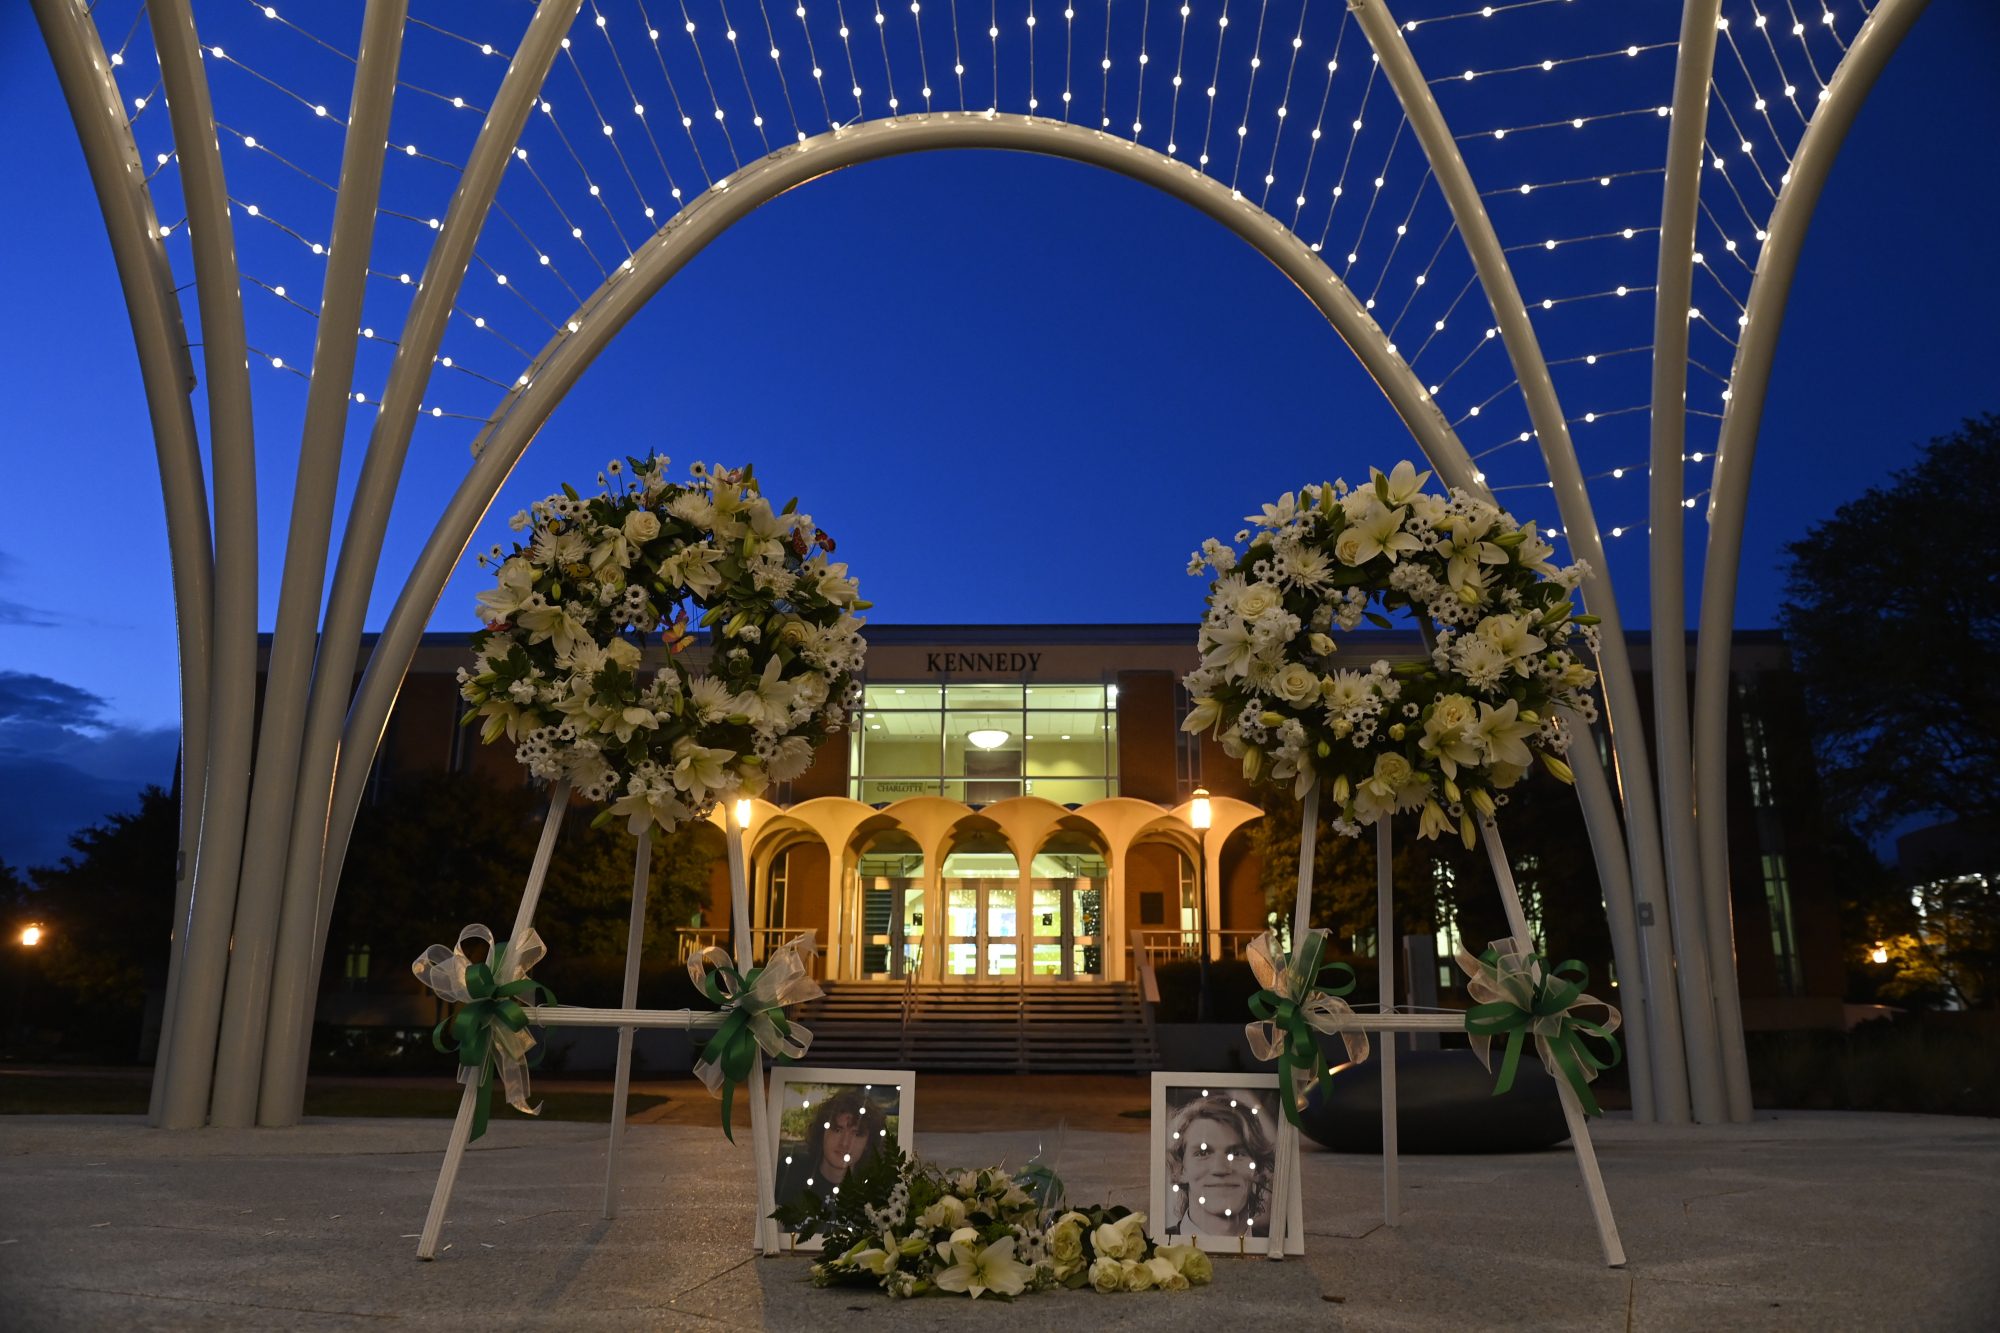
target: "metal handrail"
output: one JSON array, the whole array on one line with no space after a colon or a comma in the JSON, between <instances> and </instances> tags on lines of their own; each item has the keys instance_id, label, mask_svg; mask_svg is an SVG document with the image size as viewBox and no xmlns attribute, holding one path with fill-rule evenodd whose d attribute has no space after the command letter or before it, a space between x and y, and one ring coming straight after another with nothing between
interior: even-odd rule
<instances>
[{"instance_id":1,"label":"metal handrail","mask_svg":"<svg viewBox=\"0 0 2000 1333\"><path fill-rule=\"evenodd\" d=\"M730 927L677 927L676 932L678 958L684 963L707 947L716 947L730 951L733 941ZM769 927L751 929L751 955L753 963L761 964L767 960L774 948L802 935L817 936L815 931L783 927ZM821 979L827 974L824 956L815 948L808 962L809 975Z\"/></svg>"},{"instance_id":2,"label":"metal handrail","mask_svg":"<svg viewBox=\"0 0 2000 1333\"><path fill-rule=\"evenodd\" d=\"M1193 929L1154 929L1136 928L1131 931L1133 948L1146 967L1159 962L1199 958L1201 951L1201 931ZM1226 959L1240 959L1245 958L1249 944L1265 932L1260 930L1229 929L1213 929L1207 933L1220 946L1217 956Z\"/></svg>"}]
</instances>

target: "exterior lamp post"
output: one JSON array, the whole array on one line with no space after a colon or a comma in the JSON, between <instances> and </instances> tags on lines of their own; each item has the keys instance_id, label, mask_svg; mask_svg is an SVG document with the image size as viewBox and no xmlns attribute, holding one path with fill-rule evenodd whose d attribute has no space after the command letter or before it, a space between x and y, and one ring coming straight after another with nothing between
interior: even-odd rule
<instances>
[{"instance_id":1,"label":"exterior lamp post","mask_svg":"<svg viewBox=\"0 0 2000 1333\"><path fill-rule=\"evenodd\" d=\"M1197 788L1191 798L1190 821L1198 837L1197 886L1200 942L1198 959L1199 977L1197 1020L1205 1023L1213 1020L1213 1001L1210 976L1209 915L1206 888L1206 835L1212 824L1212 810L1209 795L1205 788Z\"/></svg>"},{"instance_id":2,"label":"exterior lamp post","mask_svg":"<svg viewBox=\"0 0 2000 1333\"><path fill-rule=\"evenodd\" d=\"M31 1029L28 1011L30 999L30 969L23 965L14 968L17 978L12 1029L16 1032L25 1034ZM16 943L26 951L35 951L48 935L47 927L38 922L30 922L21 928L16 937Z\"/></svg>"}]
</instances>

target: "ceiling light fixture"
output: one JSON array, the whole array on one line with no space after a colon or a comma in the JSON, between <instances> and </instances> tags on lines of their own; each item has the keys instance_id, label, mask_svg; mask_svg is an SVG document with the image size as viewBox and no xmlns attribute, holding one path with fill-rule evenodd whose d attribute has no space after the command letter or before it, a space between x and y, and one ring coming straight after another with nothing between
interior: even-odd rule
<instances>
[{"instance_id":1,"label":"ceiling light fixture","mask_svg":"<svg viewBox=\"0 0 2000 1333\"><path fill-rule=\"evenodd\" d=\"M967 736L968 741L977 748L990 751L997 748L1009 739L1009 732L994 727L970 731Z\"/></svg>"}]
</instances>

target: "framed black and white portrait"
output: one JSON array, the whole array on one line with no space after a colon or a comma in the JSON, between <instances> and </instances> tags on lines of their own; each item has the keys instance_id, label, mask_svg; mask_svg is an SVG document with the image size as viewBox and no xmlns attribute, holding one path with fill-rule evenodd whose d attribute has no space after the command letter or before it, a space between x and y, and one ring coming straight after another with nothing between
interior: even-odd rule
<instances>
[{"instance_id":1,"label":"framed black and white portrait","mask_svg":"<svg viewBox=\"0 0 2000 1333\"><path fill-rule=\"evenodd\" d=\"M1281 1114L1276 1074L1157 1073L1153 1074L1151 1125L1152 1157L1151 1216L1155 1235L1164 1242L1196 1244L1205 1251L1268 1254L1281 1154L1295 1153L1294 1130ZM1285 1254L1303 1253L1303 1212L1298 1188L1286 1190Z\"/></svg>"},{"instance_id":2,"label":"framed black and white portrait","mask_svg":"<svg viewBox=\"0 0 2000 1333\"><path fill-rule=\"evenodd\" d=\"M843 1182L873 1158L887 1143L906 1148L914 1107L914 1074L910 1071L841 1069L779 1066L772 1069L767 1130L772 1142L772 1204L781 1208L810 1192L827 1204L836 1199ZM802 1241L772 1224L765 1243L770 1250L818 1250L822 1242L817 1238Z\"/></svg>"}]
</instances>

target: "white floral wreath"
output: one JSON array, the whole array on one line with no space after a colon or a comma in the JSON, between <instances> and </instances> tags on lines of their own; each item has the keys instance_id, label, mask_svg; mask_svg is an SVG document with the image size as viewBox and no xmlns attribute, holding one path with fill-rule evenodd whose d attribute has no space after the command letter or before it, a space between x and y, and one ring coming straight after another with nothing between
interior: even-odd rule
<instances>
[{"instance_id":1,"label":"white floral wreath","mask_svg":"<svg viewBox=\"0 0 2000 1333\"><path fill-rule=\"evenodd\" d=\"M1201 666L1184 680L1194 704L1184 725L1192 733L1212 728L1250 780L1294 781L1300 795L1319 776L1339 808L1334 827L1351 836L1391 813L1420 809L1420 837L1431 838L1456 827L1469 848L1476 835L1472 811L1490 817L1537 759L1562 781L1574 776L1562 759L1570 740L1558 709L1594 721L1593 673L1572 645L1597 650L1596 617L1575 615L1570 596L1588 570L1580 563L1557 569L1533 522L1519 526L1503 509L1459 489L1445 497L1423 491L1430 475L1404 460L1387 475L1371 468L1371 485L1351 489L1342 481L1303 488L1263 507L1232 545L1210 538L1191 559L1190 574L1215 573L1200 637ZM1429 664L1375 662L1363 670L1333 668L1335 630L1353 631L1364 619L1388 629L1385 610L1412 612L1430 648Z\"/></svg>"},{"instance_id":2,"label":"white floral wreath","mask_svg":"<svg viewBox=\"0 0 2000 1333\"><path fill-rule=\"evenodd\" d=\"M496 569L497 585L477 599L485 629L474 635L475 663L457 678L488 743L503 734L516 741L516 756L537 778L568 779L587 800L612 803L598 822L623 814L635 833L651 822L668 831L704 815L722 798L755 794L805 771L819 741L842 726L856 698L865 649L856 612L867 608L844 564L830 563L834 541L791 503L775 512L749 469L712 471L696 462L687 485L667 482L661 457L608 463L598 495L586 500L568 485L511 520L529 538L504 557L498 544L478 559ZM681 656L696 628L713 631L708 672L695 675ZM656 632L669 651L661 668L647 676L641 647Z\"/></svg>"}]
</instances>

